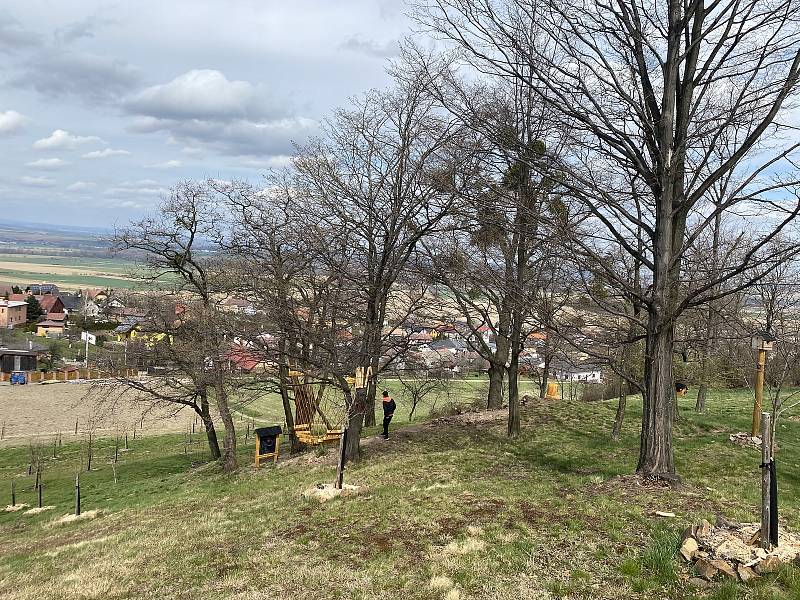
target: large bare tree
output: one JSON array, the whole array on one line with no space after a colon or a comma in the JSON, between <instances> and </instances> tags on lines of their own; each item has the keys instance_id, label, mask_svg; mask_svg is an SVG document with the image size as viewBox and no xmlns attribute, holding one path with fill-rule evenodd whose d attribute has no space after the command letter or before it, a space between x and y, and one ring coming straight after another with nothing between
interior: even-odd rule
<instances>
[{"instance_id":1,"label":"large bare tree","mask_svg":"<svg viewBox=\"0 0 800 600\"><path fill-rule=\"evenodd\" d=\"M793 0L724 2L619 0L609 3L592 0L424 0L417 9L418 22L455 46L472 68L521 81L562 116L562 126L573 135L572 153L563 163L565 197L574 223L582 224L572 242L602 268L610 281L634 294L645 309L645 353L641 442L637 471L642 475L676 479L672 439L674 412L673 354L675 321L686 309L707 303L722 293L721 284L753 269L758 262L776 264L781 260L764 245L796 218L798 208L795 176L774 176L793 168L789 160L796 147L782 141L782 111L796 95L800 65L800 5ZM707 280L681 287L682 259L718 215L756 205L762 216L740 261ZM605 261L609 245L618 245L643 264L643 288L637 291ZM723 203L715 204L708 195L715 184L734 171L739 176ZM730 151L721 157L714 149L722 142ZM643 231L643 248L635 246L637 229ZM773 147L764 147L768 136Z\"/></svg>"}]
</instances>

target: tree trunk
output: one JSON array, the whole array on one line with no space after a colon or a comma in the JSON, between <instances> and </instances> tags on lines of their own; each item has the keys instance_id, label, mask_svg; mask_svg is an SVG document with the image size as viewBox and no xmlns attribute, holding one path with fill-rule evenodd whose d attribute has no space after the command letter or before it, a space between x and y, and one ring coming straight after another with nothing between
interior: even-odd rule
<instances>
[{"instance_id":1,"label":"tree trunk","mask_svg":"<svg viewBox=\"0 0 800 600\"><path fill-rule=\"evenodd\" d=\"M201 405L198 414L203 422L207 437L210 453L212 460L219 460L221 457L221 451L219 445L218 439L213 420L210 414L210 408L206 392L201 395Z\"/></svg>"},{"instance_id":2,"label":"tree trunk","mask_svg":"<svg viewBox=\"0 0 800 600\"><path fill-rule=\"evenodd\" d=\"M345 458L346 462L356 461L360 459L360 439L364 421L364 412L366 405L367 388L357 388L349 411L348 428L345 450Z\"/></svg>"},{"instance_id":3,"label":"tree trunk","mask_svg":"<svg viewBox=\"0 0 800 600\"><path fill-rule=\"evenodd\" d=\"M290 446L290 454L296 454L302 451L305 445L296 437L294 416L292 406L292 402L288 390L289 374L288 353L286 349L288 345L289 341L285 339L282 343L283 349L281 353L279 369L279 378L280 390L286 425L289 434Z\"/></svg>"},{"instance_id":4,"label":"tree trunk","mask_svg":"<svg viewBox=\"0 0 800 600\"><path fill-rule=\"evenodd\" d=\"M675 394L673 376L673 325L669 323L659 323L655 315L650 314L648 326L645 372L645 392L643 396L643 405L640 452L637 473L669 480L676 480L672 439L673 435L674 403Z\"/></svg>"},{"instance_id":5,"label":"tree trunk","mask_svg":"<svg viewBox=\"0 0 800 600\"><path fill-rule=\"evenodd\" d=\"M708 387L707 383L704 377L698 389L698 394L696 402L695 410L700 413L704 412L705 408L705 404L707 393Z\"/></svg>"},{"instance_id":6,"label":"tree trunk","mask_svg":"<svg viewBox=\"0 0 800 600\"><path fill-rule=\"evenodd\" d=\"M234 421L230 409L222 375L222 365L216 360L213 367L215 372L215 397L218 411L220 415L225 431L223 443L223 470L229 473L235 471L238 467L238 462L236 453L237 449L237 442Z\"/></svg>"},{"instance_id":7,"label":"tree trunk","mask_svg":"<svg viewBox=\"0 0 800 600\"><path fill-rule=\"evenodd\" d=\"M508 369L508 385L509 389L508 410L508 422L507 433L509 437L513 438L518 436L520 432L520 402L518 386L518 352L515 351Z\"/></svg>"},{"instance_id":8,"label":"tree trunk","mask_svg":"<svg viewBox=\"0 0 800 600\"><path fill-rule=\"evenodd\" d=\"M489 380L489 387L487 408L492 409L498 409L502 407L502 398L504 369L502 365L496 363L492 363L488 370Z\"/></svg>"},{"instance_id":9,"label":"tree trunk","mask_svg":"<svg viewBox=\"0 0 800 600\"><path fill-rule=\"evenodd\" d=\"M544 399L547 395L547 391L549 380L549 370L552 359L552 355L546 354L544 358L544 362L543 367L539 389L539 397Z\"/></svg>"}]
</instances>

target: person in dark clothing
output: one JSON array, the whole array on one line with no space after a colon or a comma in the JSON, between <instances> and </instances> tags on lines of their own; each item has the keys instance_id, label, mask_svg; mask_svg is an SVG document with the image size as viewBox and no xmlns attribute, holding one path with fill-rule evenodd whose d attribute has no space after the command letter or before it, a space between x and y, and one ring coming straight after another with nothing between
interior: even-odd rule
<instances>
[{"instance_id":1,"label":"person in dark clothing","mask_svg":"<svg viewBox=\"0 0 800 600\"><path fill-rule=\"evenodd\" d=\"M390 396L388 391L384 390L383 393L383 409L384 413L383 424L383 439L389 439L389 435L388 428L396 408L396 403Z\"/></svg>"}]
</instances>

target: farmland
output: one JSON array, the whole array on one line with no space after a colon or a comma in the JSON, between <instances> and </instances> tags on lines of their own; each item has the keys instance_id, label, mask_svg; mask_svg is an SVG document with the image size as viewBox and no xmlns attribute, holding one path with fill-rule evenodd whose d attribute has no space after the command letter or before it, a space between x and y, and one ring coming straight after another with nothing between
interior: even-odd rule
<instances>
[{"instance_id":1,"label":"farmland","mask_svg":"<svg viewBox=\"0 0 800 600\"><path fill-rule=\"evenodd\" d=\"M61 254L53 255L0 253L0 282L22 286L36 282L54 283L64 290L75 290L85 288L132 288L137 284L129 277L135 269L134 263L124 260L118 260L111 258L98 258L82 256L78 254Z\"/></svg>"},{"instance_id":2,"label":"farmland","mask_svg":"<svg viewBox=\"0 0 800 600\"><path fill-rule=\"evenodd\" d=\"M757 519L759 496L758 451L729 444L727 434L747 428L751 403L750 393L721 390L710 395L707 414L693 413L694 397L682 398L676 435L678 470L685 482L677 489L639 485L629 476L637 461L640 400L630 397L621 441L611 444L608 434L615 410L615 402L536 401L523 407L523 435L513 442L505 437L505 411L488 411L406 424L401 417L390 442L374 439L375 428L366 431L365 460L348 468L345 481L367 487L367 494L321 504L300 497L305 488L334 478L333 452L309 453L300 459L282 459L278 469L244 467L236 475L224 475L208 459L198 435L187 448L185 433L138 438L112 468L112 440L99 442L95 468L81 475L84 509L95 517L66 524L59 519L71 510L75 470L85 446L69 439L45 465L45 504L56 507L41 514L0 513L0 587L10 599L38 598L43 588L54 598L212 597L230 599L303 596L362 599L399 597L415 599L690 598L796 598L800 592L800 575L791 565L749 584L715 583L699 589L688 584L689 571L674 555L682 528L718 514L744 521ZM800 461L800 423L789 418L779 425L781 517L791 528L800 519L800 495L794 465ZM8 490L12 478L17 481L18 501L34 505L36 500L27 471L30 448L20 445L0 450L0 490ZM266 395L245 409L254 413L274 410L277 399ZM482 383L459 382L457 397L466 399L481 392ZM253 445L242 430L239 442L241 462L247 466ZM653 516L657 510L674 512L674 519ZM401 397L399 414L409 412Z\"/></svg>"}]
</instances>

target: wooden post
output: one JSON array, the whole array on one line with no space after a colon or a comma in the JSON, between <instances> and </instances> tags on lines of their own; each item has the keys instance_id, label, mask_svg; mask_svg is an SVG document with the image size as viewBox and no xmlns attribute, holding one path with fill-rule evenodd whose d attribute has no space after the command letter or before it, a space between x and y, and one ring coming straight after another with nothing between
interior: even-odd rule
<instances>
[{"instance_id":1,"label":"wooden post","mask_svg":"<svg viewBox=\"0 0 800 600\"><path fill-rule=\"evenodd\" d=\"M2 424L2 428L0 428L0 440L4 439L5 433L5 420Z\"/></svg>"},{"instance_id":2,"label":"wooden post","mask_svg":"<svg viewBox=\"0 0 800 600\"><path fill-rule=\"evenodd\" d=\"M16 505L16 484L15 480L11 480L11 505L12 507Z\"/></svg>"},{"instance_id":3,"label":"wooden post","mask_svg":"<svg viewBox=\"0 0 800 600\"><path fill-rule=\"evenodd\" d=\"M42 491L43 485L40 479L38 490L38 508L42 509Z\"/></svg>"},{"instance_id":4,"label":"wooden post","mask_svg":"<svg viewBox=\"0 0 800 600\"><path fill-rule=\"evenodd\" d=\"M80 475L78 472L75 479L75 515L80 517L81 511L81 507L80 484Z\"/></svg>"},{"instance_id":5,"label":"wooden post","mask_svg":"<svg viewBox=\"0 0 800 600\"><path fill-rule=\"evenodd\" d=\"M766 350L759 348L755 388L755 400L753 414L751 433L751 437L759 436L760 422L763 400L764 379L766 355Z\"/></svg>"},{"instance_id":6,"label":"wooden post","mask_svg":"<svg viewBox=\"0 0 800 600\"><path fill-rule=\"evenodd\" d=\"M766 550L770 550L770 473L769 464L771 460L771 414L766 412L760 414L760 420L762 439L762 462L761 466L762 476L762 500L761 523L761 547Z\"/></svg>"},{"instance_id":7,"label":"wooden post","mask_svg":"<svg viewBox=\"0 0 800 600\"><path fill-rule=\"evenodd\" d=\"M347 428L343 428L340 438L339 453L335 486L336 489L342 489L343 485L343 480L345 468L347 436Z\"/></svg>"},{"instance_id":8,"label":"wooden post","mask_svg":"<svg viewBox=\"0 0 800 600\"><path fill-rule=\"evenodd\" d=\"M118 462L119 441L119 436L117 435L115 439L114 454L114 458L113 462L116 463Z\"/></svg>"},{"instance_id":9,"label":"wooden post","mask_svg":"<svg viewBox=\"0 0 800 600\"><path fill-rule=\"evenodd\" d=\"M54 459L57 458L57 443L55 439L53 442L53 454L52 456Z\"/></svg>"},{"instance_id":10,"label":"wooden post","mask_svg":"<svg viewBox=\"0 0 800 600\"><path fill-rule=\"evenodd\" d=\"M125 450L127 450L129 449L128 442L128 435L126 431L125 436Z\"/></svg>"},{"instance_id":11,"label":"wooden post","mask_svg":"<svg viewBox=\"0 0 800 600\"><path fill-rule=\"evenodd\" d=\"M76 419L74 431L74 434L77 435L78 433L78 420Z\"/></svg>"},{"instance_id":12,"label":"wooden post","mask_svg":"<svg viewBox=\"0 0 800 600\"><path fill-rule=\"evenodd\" d=\"M255 452L255 464L256 468L260 468L260 436L256 435Z\"/></svg>"}]
</instances>

